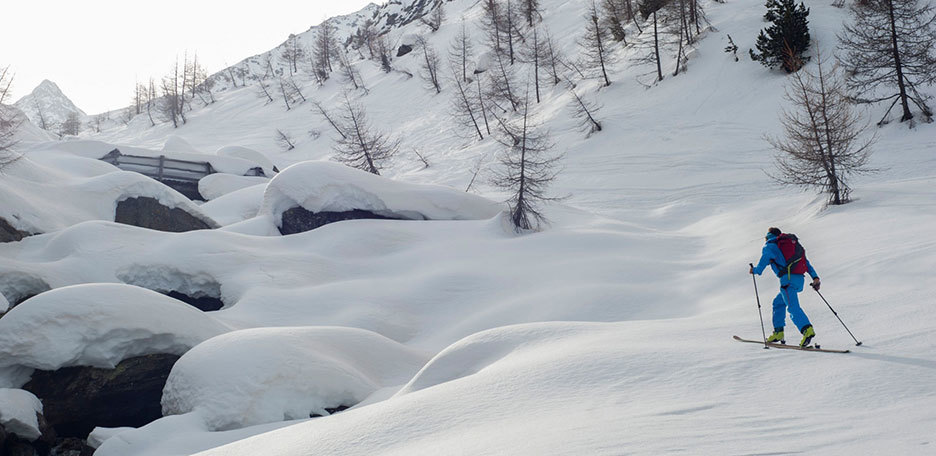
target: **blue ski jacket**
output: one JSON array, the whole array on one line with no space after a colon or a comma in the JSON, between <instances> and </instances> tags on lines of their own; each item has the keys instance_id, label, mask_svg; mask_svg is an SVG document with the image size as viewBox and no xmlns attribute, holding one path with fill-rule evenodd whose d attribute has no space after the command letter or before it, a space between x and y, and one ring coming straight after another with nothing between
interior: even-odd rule
<instances>
[{"instance_id":1,"label":"blue ski jacket","mask_svg":"<svg viewBox=\"0 0 936 456\"><path fill-rule=\"evenodd\" d=\"M757 265L754 267L753 272L760 276L768 264L772 267L775 275L777 275L786 267L786 261L779 247L775 241L768 241L764 246L762 250L762 255ZM819 276L806 258L807 271L811 278L815 279ZM785 274L780 276L781 284L789 280Z\"/></svg>"}]
</instances>

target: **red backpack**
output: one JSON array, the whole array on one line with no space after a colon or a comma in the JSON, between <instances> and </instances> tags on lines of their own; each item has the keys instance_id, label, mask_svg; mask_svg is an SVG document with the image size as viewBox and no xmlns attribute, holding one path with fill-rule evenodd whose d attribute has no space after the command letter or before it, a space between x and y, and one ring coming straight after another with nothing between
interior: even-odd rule
<instances>
[{"instance_id":1,"label":"red backpack","mask_svg":"<svg viewBox=\"0 0 936 456\"><path fill-rule=\"evenodd\" d=\"M778 236L776 240L778 246L786 261L786 266L782 268L778 276L794 274L805 274L807 271L807 264L805 250L795 234L783 233Z\"/></svg>"}]
</instances>

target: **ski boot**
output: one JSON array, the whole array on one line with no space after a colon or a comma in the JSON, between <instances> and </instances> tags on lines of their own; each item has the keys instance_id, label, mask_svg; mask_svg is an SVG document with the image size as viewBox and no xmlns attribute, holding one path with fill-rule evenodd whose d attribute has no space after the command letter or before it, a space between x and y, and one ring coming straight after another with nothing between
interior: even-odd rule
<instances>
[{"instance_id":1,"label":"ski boot","mask_svg":"<svg viewBox=\"0 0 936 456\"><path fill-rule=\"evenodd\" d=\"M808 325L802 329L803 338L800 343L800 347L807 347L816 335L812 325Z\"/></svg>"},{"instance_id":2,"label":"ski boot","mask_svg":"<svg viewBox=\"0 0 936 456\"><path fill-rule=\"evenodd\" d=\"M775 328L773 334L767 338L767 343L778 343L785 344L786 342L784 338L784 333L783 328Z\"/></svg>"}]
</instances>

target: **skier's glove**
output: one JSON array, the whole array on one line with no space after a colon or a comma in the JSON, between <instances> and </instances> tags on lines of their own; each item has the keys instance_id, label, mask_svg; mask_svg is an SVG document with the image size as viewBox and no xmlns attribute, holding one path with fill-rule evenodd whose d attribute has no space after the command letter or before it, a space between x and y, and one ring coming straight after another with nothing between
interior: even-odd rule
<instances>
[{"instance_id":1,"label":"skier's glove","mask_svg":"<svg viewBox=\"0 0 936 456\"><path fill-rule=\"evenodd\" d=\"M819 291L821 282L820 283L820 279L817 277L816 277L810 285L817 291Z\"/></svg>"}]
</instances>

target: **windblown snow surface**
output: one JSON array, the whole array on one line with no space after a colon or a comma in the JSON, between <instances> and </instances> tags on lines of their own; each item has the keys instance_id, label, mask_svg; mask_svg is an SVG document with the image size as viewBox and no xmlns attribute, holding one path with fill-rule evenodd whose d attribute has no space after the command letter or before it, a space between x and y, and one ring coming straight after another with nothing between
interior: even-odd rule
<instances>
[{"instance_id":1,"label":"windblown snow surface","mask_svg":"<svg viewBox=\"0 0 936 456\"><path fill-rule=\"evenodd\" d=\"M217 94L218 102L192 111L180 129L138 118L125 127L107 130L93 139L157 150L174 134L199 151L234 153L239 146L263 155L281 171L289 193L263 182L205 181L218 197L201 207L225 228L184 233L163 233L77 216L69 227L0 246L0 273L39 280L56 289L14 307L2 322L61 295L63 300L41 312L61 312L75 321L49 341L65 343L84 324L69 295L93 283L125 283L154 290L211 288L226 304L209 319L226 333L198 344L176 364L162 398L165 417L139 429L96 430L97 455L370 455L505 454L516 455L725 454L920 455L936 453L936 355L933 277L936 217L936 128L931 124L870 126L867 133L878 135L871 164L879 173L855 177L851 204L826 208L825 197L775 185L764 173L773 170L773 152L762 136L779 134L786 74L766 69L744 55L764 25L762 2L704 3L711 25L690 55L688 71L672 77L672 58L665 59L665 80L647 87L650 68L633 65L634 50L618 48L610 87L579 79L578 91L602 103L603 131L586 138L569 115L567 88L547 86L536 108L565 158L551 194L569 198L544 206L550 224L538 233L515 234L503 213L479 220L467 205L441 220L353 220L283 237L274 229L284 194L297 203L333 184L338 201L351 204L362 187L323 172L325 181L287 179L290 164L331 159L335 133L305 102L287 111L281 102L266 103L253 88L230 88ZM420 193L414 183L466 189L479 162L482 172L470 192L498 203L507 195L486 183L500 146L457 134L448 116L451 82L438 95L401 71L385 74L371 62L358 61L368 92L354 92L375 125L401 138L402 152L367 195L380 202L405 201L409 208L430 206L447 192ZM733 341L731 335L761 339L754 283L767 324L778 282L768 274L752 281L747 264L757 260L766 229L772 225L798 234L822 280L822 293L862 344L859 348L821 298L809 288L800 297L824 348L851 348L849 355L770 350ZM588 2L582 0L541 1L544 21L564 52L573 56ZM846 12L823 3L808 4L814 48L831 57ZM448 20L428 40L442 53L464 20L473 28L482 10L472 0L447 1ZM99 286L93 293L119 321L135 321L118 311L130 285ZM305 94L336 110L344 89L336 76L320 88L308 81ZM295 135L297 148L283 153L272 141L276 129ZM292 420L332 406L336 398L354 407L330 416ZM395 43L428 29L415 22L390 34ZM396 69L418 74L416 52L394 60ZM40 225L45 198L37 194L34 226L56 228L58 221ZM741 49L740 63L724 52L729 33ZM887 107L873 106L860 113L874 125ZM9 373L0 387L19 388L24 373ZM86 159L62 150L58 156L84 170ZM50 150L57 145L23 143L23 150ZM66 178L67 191L94 193ZM138 299L135 306L179 307ZM87 352L87 337L73 349ZM790 324L787 339L799 340ZM413 150L429 160L427 169Z\"/></svg>"}]
</instances>

